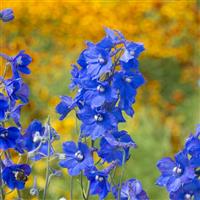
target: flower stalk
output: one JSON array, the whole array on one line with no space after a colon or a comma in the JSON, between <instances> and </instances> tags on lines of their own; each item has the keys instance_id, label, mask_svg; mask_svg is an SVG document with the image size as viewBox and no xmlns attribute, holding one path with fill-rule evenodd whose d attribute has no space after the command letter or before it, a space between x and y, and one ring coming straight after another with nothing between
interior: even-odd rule
<instances>
[{"instance_id":1,"label":"flower stalk","mask_svg":"<svg viewBox=\"0 0 200 200\"><path fill-rule=\"evenodd\" d=\"M50 117L48 117L47 124L47 135L48 151L46 161L46 175L45 184L43 196L43 200L47 199L46 198L49 181L50 169L50 147L51 149L50 142L51 138L50 137L50 133L51 135L50 130L51 132L50 127Z\"/></svg>"}]
</instances>

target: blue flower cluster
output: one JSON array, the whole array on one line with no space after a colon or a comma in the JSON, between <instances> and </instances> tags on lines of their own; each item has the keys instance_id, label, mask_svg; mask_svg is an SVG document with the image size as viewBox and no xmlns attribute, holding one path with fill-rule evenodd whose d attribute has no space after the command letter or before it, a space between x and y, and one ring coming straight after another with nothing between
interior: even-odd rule
<instances>
[{"instance_id":1,"label":"blue flower cluster","mask_svg":"<svg viewBox=\"0 0 200 200\"><path fill-rule=\"evenodd\" d=\"M158 186L166 187L169 194L171 200L200 200L200 125L198 125L197 130L195 134L191 134L188 139L187 139L183 150L179 152L175 155L175 161L168 157L162 159L156 164L161 173L161 175L156 182Z\"/></svg>"},{"instance_id":2,"label":"blue flower cluster","mask_svg":"<svg viewBox=\"0 0 200 200\"><path fill-rule=\"evenodd\" d=\"M78 119L81 121L81 129L78 144L76 144L72 141L68 141L63 144L63 154L60 154L60 166L67 168L71 176L75 176L84 173L90 183L90 195L99 195L99 199L104 199L111 190L118 200L116 193L119 193L120 199L138 199L147 200L148 198L146 194L143 190L139 181L132 179L122 184L114 185L109 182L110 178L110 172L118 166L122 166L130 159L130 148L135 148L136 144L125 130L118 130L118 124L125 122L123 115L125 113L132 117L134 113L132 106L134 104L138 88L146 82L139 70L138 58L144 50L143 44L134 42L127 41L122 34L118 31L105 28L106 35L99 43L86 42L87 48L80 54L76 65L72 65L73 68L71 72L72 77L70 87L73 90L77 90L77 95L73 98L66 96L61 96L61 102L57 105L56 110L60 115L60 120L64 119L70 111L74 110ZM103 163L106 162L111 165L100 171L94 163L93 156L95 151ZM91 139L91 148L85 143L85 139Z\"/></svg>"},{"instance_id":3,"label":"blue flower cluster","mask_svg":"<svg viewBox=\"0 0 200 200\"><path fill-rule=\"evenodd\" d=\"M54 129L48 124L44 127L40 121L36 120L32 121L28 128L24 132L20 121L20 115L22 107L26 105L29 101L29 88L22 78L22 74L30 74L31 72L29 68L30 63L32 62L32 58L24 51L20 51L17 55L13 56L9 56L3 53L0 53L0 57L2 57L6 62L4 73L0 78L0 148L1 152L0 157L0 170L1 176L5 184L11 189L16 189L20 190L24 188L26 182L31 172L31 167L27 164L13 163L12 160L10 150L14 150L19 156L26 155L28 159L35 161L40 160L41 158L53 155L54 150L51 144L54 140L58 139L58 136ZM14 18L12 9L6 9L0 12L0 19L4 22L8 22ZM10 78L7 78L7 70L12 72ZM15 123L15 126L9 126L11 121L11 124ZM50 147L48 153L48 145Z\"/></svg>"},{"instance_id":4,"label":"blue flower cluster","mask_svg":"<svg viewBox=\"0 0 200 200\"><path fill-rule=\"evenodd\" d=\"M146 193L143 189L141 184L140 181L139 181L135 179L130 179L128 180L122 184L121 191L121 200L128 200L126 199L135 200L144 200L148 199L148 197ZM118 191L116 187L113 187L113 193L116 199L117 199L118 195Z\"/></svg>"},{"instance_id":5,"label":"blue flower cluster","mask_svg":"<svg viewBox=\"0 0 200 200\"><path fill-rule=\"evenodd\" d=\"M14 19L14 17L13 10L11 9L5 9L1 11L0 12L0 20L2 20L4 22L8 22Z\"/></svg>"}]
</instances>

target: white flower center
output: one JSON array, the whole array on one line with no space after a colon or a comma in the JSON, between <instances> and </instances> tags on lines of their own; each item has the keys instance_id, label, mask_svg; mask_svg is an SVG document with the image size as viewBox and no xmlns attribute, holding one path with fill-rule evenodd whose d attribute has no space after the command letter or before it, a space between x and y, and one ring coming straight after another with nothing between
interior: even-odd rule
<instances>
[{"instance_id":1,"label":"white flower center","mask_svg":"<svg viewBox=\"0 0 200 200\"><path fill-rule=\"evenodd\" d=\"M134 54L136 53L132 50L128 53L132 56L136 55Z\"/></svg>"},{"instance_id":2,"label":"white flower center","mask_svg":"<svg viewBox=\"0 0 200 200\"><path fill-rule=\"evenodd\" d=\"M182 173L182 169L178 167L174 167L173 170L174 173L177 174L181 174Z\"/></svg>"},{"instance_id":3,"label":"white flower center","mask_svg":"<svg viewBox=\"0 0 200 200\"><path fill-rule=\"evenodd\" d=\"M0 137L5 138L9 135L8 134L7 130L3 131L0 135Z\"/></svg>"},{"instance_id":4,"label":"white flower center","mask_svg":"<svg viewBox=\"0 0 200 200\"><path fill-rule=\"evenodd\" d=\"M102 92L106 91L105 90L105 88L103 86L99 85L97 87L97 91Z\"/></svg>"},{"instance_id":5,"label":"white flower center","mask_svg":"<svg viewBox=\"0 0 200 200\"><path fill-rule=\"evenodd\" d=\"M185 194L184 199L187 200L192 200L192 195L190 194Z\"/></svg>"},{"instance_id":6,"label":"white flower center","mask_svg":"<svg viewBox=\"0 0 200 200\"><path fill-rule=\"evenodd\" d=\"M22 56L19 56L16 61L18 65L21 65L22 63Z\"/></svg>"},{"instance_id":7,"label":"white flower center","mask_svg":"<svg viewBox=\"0 0 200 200\"><path fill-rule=\"evenodd\" d=\"M102 176L96 175L95 178L96 181L102 182L104 179Z\"/></svg>"},{"instance_id":8,"label":"white flower center","mask_svg":"<svg viewBox=\"0 0 200 200\"><path fill-rule=\"evenodd\" d=\"M105 59L103 58L101 57L103 56L99 56L98 61L100 64L104 64L105 63Z\"/></svg>"},{"instance_id":9,"label":"white flower center","mask_svg":"<svg viewBox=\"0 0 200 200\"><path fill-rule=\"evenodd\" d=\"M81 151L77 151L75 154L75 157L80 161L82 161L84 157Z\"/></svg>"},{"instance_id":10,"label":"white flower center","mask_svg":"<svg viewBox=\"0 0 200 200\"><path fill-rule=\"evenodd\" d=\"M131 78L127 77L126 76L125 80L128 84L129 83L133 80Z\"/></svg>"},{"instance_id":11,"label":"white flower center","mask_svg":"<svg viewBox=\"0 0 200 200\"><path fill-rule=\"evenodd\" d=\"M96 114L94 117L95 120L100 122L103 121L103 116L100 114Z\"/></svg>"},{"instance_id":12,"label":"white flower center","mask_svg":"<svg viewBox=\"0 0 200 200\"><path fill-rule=\"evenodd\" d=\"M36 131L33 137L33 141L34 143L38 142L42 140L42 138L39 131Z\"/></svg>"}]
</instances>

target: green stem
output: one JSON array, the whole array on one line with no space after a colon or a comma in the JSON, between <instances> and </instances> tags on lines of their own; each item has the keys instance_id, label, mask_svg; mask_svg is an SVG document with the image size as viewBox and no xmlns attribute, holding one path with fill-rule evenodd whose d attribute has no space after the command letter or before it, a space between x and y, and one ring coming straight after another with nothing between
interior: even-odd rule
<instances>
[{"instance_id":1,"label":"green stem","mask_svg":"<svg viewBox=\"0 0 200 200\"><path fill-rule=\"evenodd\" d=\"M70 181L70 200L74 199L73 198L73 176L71 176Z\"/></svg>"},{"instance_id":2,"label":"green stem","mask_svg":"<svg viewBox=\"0 0 200 200\"><path fill-rule=\"evenodd\" d=\"M115 177L115 172L117 167L116 166L112 172L111 171L110 178L112 185L116 185L113 177Z\"/></svg>"},{"instance_id":3,"label":"green stem","mask_svg":"<svg viewBox=\"0 0 200 200\"><path fill-rule=\"evenodd\" d=\"M86 200L86 196L85 191L83 185L83 172L81 171L80 179L80 183L82 194L84 200Z\"/></svg>"},{"instance_id":4,"label":"green stem","mask_svg":"<svg viewBox=\"0 0 200 200\"><path fill-rule=\"evenodd\" d=\"M48 117L47 125L48 137L48 152L46 164L47 164L46 175L45 186L43 196L43 200L47 199L46 198L47 192L49 181L49 172L50 166L49 168L50 154L50 118Z\"/></svg>"},{"instance_id":5,"label":"green stem","mask_svg":"<svg viewBox=\"0 0 200 200\"><path fill-rule=\"evenodd\" d=\"M119 184L118 195L118 199L120 199L121 195L121 194L122 180L124 175L125 167L125 150L123 153L123 161L122 165L123 163L122 168Z\"/></svg>"},{"instance_id":6,"label":"green stem","mask_svg":"<svg viewBox=\"0 0 200 200\"><path fill-rule=\"evenodd\" d=\"M91 140L91 147L94 148L95 142L94 140ZM92 150L92 158L94 154L94 153Z\"/></svg>"},{"instance_id":7,"label":"green stem","mask_svg":"<svg viewBox=\"0 0 200 200\"><path fill-rule=\"evenodd\" d=\"M22 198L20 190L17 190L18 200L22 200Z\"/></svg>"},{"instance_id":8,"label":"green stem","mask_svg":"<svg viewBox=\"0 0 200 200\"><path fill-rule=\"evenodd\" d=\"M90 183L88 183L87 192L86 196L86 200L89 200L90 192L89 194L90 190Z\"/></svg>"}]
</instances>

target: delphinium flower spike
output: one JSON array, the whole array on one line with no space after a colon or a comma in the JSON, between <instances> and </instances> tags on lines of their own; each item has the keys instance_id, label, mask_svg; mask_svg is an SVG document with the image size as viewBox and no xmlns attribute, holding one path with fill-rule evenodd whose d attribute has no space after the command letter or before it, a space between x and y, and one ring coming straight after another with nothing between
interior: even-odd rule
<instances>
[{"instance_id":1,"label":"delphinium flower spike","mask_svg":"<svg viewBox=\"0 0 200 200\"><path fill-rule=\"evenodd\" d=\"M21 109L29 102L29 88L23 79L22 74L31 74L29 67L32 61L32 58L22 50L14 56L7 55L0 52L0 56L4 59L6 63L4 72L2 76L0 76L0 148L1 152L0 157L0 175L1 199L4 200L6 195L2 186L4 184L12 190L16 189L18 194L19 199L21 199L21 194L19 190L23 190L30 174L31 174L31 167L33 163L45 157L49 157L54 154L54 150L52 144L55 140L59 139L59 137L55 130L49 125L43 126L41 122L37 120L33 120L27 129L23 128L20 122ZM14 17L12 9L5 9L0 12L0 19L4 22L11 21ZM10 151L14 151L19 158L18 163L14 163ZM27 163L20 163L21 158L24 154L27 158ZM12 72L11 77L7 78L6 74L9 69ZM11 118L16 125L9 126ZM47 186L49 183L47 179ZM48 174L49 177L52 174ZM34 190L35 192L35 185Z\"/></svg>"},{"instance_id":2,"label":"delphinium flower spike","mask_svg":"<svg viewBox=\"0 0 200 200\"><path fill-rule=\"evenodd\" d=\"M110 183L110 175L112 170L117 167L124 166L131 156L130 151L131 148L136 148L136 144L125 130L119 130L118 125L125 122L123 112L132 117L134 113L132 106L135 101L138 88L146 82L139 70L138 57L144 49L143 44L129 41L118 31L105 28L106 36L98 43L86 42L87 47L80 55L71 72L72 77L70 87L73 90L77 89L76 97L72 98L67 96L61 96L61 102L57 105L56 110L60 116L60 120L64 119L70 111L75 110L77 118L81 121L81 128L77 144L72 141L63 142L63 149L64 153L59 155L60 161L60 166L68 169L70 176L85 175L89 182L89 191L87 195L83 194L84 199L88 199L88 195L98 195L100 199L104 199L112 190L114 187L122 200L124 198L120 190L125 188L118 185L114 185ZM144 192L140 184L140 191L133 190L135 186L133 183L132 189L135 196L142 196ZM104 166L104 163L109 163L112 167L114 162L116 166L108 170L99 168ZM99 161L93 163L94 157L94 153L99 156ZM91 140L91 145L88 145L88 140ZM149 197L145 196L145 200Z\"/></svg>"},{"instance_id":3,"label":"delphinium flower spike","mask_svg":"<svg viewBox=\"0 0 200 200\"><path fill-rule=\"evenodd\" d=\"M21 144L22 135L20 119L20 115L21 109L24 105L28 103L29 93L29 88L24 82L21 76L17 72L17 68L25 62L24 59L19 58L17 62L15 57L9 56L1 52L0 55L6 62L5 70L2 76L0 76L0 147L1 151L0 162L1 193L1 199L3 200L6 195L2 186L3 183L12 190L17 189L19 197L21 196L19 190L23 190L31 172L31 168L28 164L22 163L13 163L11 155L10 150L14 150L20 156L25 153L23 146ZM7 22L11 21L14 17L12 9L5 9L0 12L0 18L3 22ZM11 65L12 77L7 79L5 77L9 67ZM16 126L9 126L9 120L12 119L16 124ZM30 64L31 60L30 56L26 55L30 58L30 62L26 64ZM25 65L20 68L20 69L24 69Z\"/></svg>"}]
</instances>

